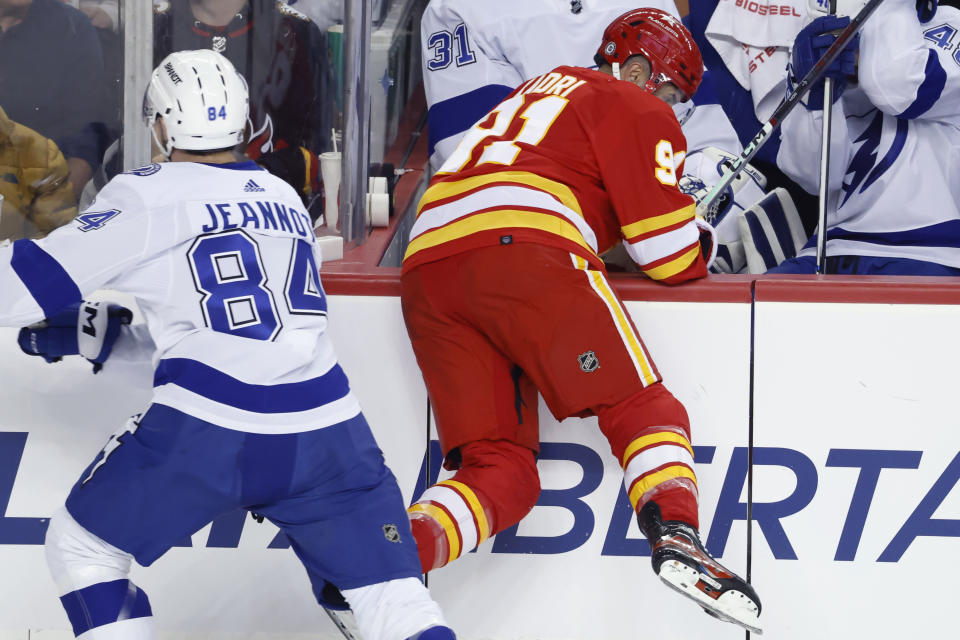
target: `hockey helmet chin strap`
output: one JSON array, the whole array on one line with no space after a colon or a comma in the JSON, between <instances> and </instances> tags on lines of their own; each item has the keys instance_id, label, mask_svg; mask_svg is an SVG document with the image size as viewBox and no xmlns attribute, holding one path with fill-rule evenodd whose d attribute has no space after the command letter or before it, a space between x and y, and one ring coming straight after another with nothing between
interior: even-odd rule
<instances>
[{"instance_id":1,"label":"hockey helmet chin strap","mask_svg":"<svg viewBox=\"0 0 960 640\"><path fill-rule=\"evenodd\" d=\"M659 73L656 80L652 85L649 79L642 88L649 93L653 94L663 83L669 80L665 74ZM611 63L613 77L618 80L621 80L620 65L618 62Z\"/></svg>"},{"instance_id":2,"label":"hockey helmet chin strap","mask_svg":"<svg viewBox=\"0 0 960 640\"><path fill-rule=\"evenodd\" d=\"M164 156L165 160L169 161L173 150L173 144L168 135L168 137L165 145L160 139L157 132L156 122L160 119L155 115L150 126L151 135L153 140Z\"/></svg>"}]
</instances>

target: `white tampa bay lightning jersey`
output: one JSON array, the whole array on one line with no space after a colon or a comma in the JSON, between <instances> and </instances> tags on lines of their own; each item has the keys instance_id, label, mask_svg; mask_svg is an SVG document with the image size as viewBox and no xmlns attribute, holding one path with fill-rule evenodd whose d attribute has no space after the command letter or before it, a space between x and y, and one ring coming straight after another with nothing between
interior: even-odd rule
<instances>
[{"instance_id":1,"label":"white tampa bay lightning jersey","mask_svg":"<svg viewBox=\"0 0 960 640\"><path fill-rule=\"evenodd\" d=\"M909 258L960 268L960 35L960 10L942 5L931 22L920 24L913 1L890 0L881 4L862 29L857 87L848 88L834 106L830 167L827 256L850 255ZM776 162L811 194L818 191L822 113L798 107L784 120L782 143ZM798 255L815 255L815 236Z\"/></svg>"},{"instance_id":2,"label":"white tampa bay lightning jersey","mask_svg":"<svg viewBox=\"0 0 960 640\"><path fill-rule=\"evenodd\" d=\"M0 326L21 326L44 319L97 289L108 288L133 295L138 303L155 346L154 401L226 428L259 433L294 433L328 426L356 416L361 411L327 337L326 301L319 278L320 257L309 218L293 188L250 161L225 165L176 162L152 165L114 177L99 193L94 203L70 223L40 240L20 240L0 250Z\"/></svg>"}]
</instances>

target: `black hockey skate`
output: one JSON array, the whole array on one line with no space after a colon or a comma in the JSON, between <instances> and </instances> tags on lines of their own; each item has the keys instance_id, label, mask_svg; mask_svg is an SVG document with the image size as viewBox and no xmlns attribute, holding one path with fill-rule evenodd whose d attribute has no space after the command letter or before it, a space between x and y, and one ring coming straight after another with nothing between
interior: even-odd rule
<instances>
[{"instance_id":1,"label":"black hockey skate","mask_svg":"<svg viewBox=\"0 0 960 640\"><path fill-rule=\"evenodd\" d=\"M697 602L707 613L721 620L737 624L756 634L763 634L758 619L761 609L760 600L751 585L721 565L709 555L700 541L697 531L686 523L675 521L662 522L659 506L653 502L647 502L638 515L638 524L651 545L653 569L666 585Z\"/></svg>"}]
</instances>

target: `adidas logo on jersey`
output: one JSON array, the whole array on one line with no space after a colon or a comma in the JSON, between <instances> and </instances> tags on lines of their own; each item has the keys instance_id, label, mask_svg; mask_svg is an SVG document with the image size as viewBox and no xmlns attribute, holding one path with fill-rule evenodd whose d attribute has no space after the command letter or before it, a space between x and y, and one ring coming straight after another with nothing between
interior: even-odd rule
<instances>
[{"instance_id":1,"label":"adidas logo on jersey","mask_svg":"<svg viewBox=\"0 0 960 640\"><path fill-rule=\"evenodd\" d=\"M255 181L251 179L245 184L244 189L245 192L263 192L267 190L258 185Z\"/></svg>"}]
</instances>

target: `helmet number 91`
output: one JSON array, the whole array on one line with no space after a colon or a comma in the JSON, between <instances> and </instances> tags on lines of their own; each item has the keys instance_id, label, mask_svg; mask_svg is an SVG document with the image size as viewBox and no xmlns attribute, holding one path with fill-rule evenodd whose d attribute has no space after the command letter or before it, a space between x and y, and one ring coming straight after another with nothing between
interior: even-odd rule
<instances>
[{"instance_id":1,"label":"helmet number 91","mask_svg":"<svg viewBox=\"0 0 960 640\"><path fill-rule=\"evenodd\" d=\"M212 106L207 108L207 114L208 120L213 121L217 119L217 118L226 119L226 115L225 106L221 106L218 112L216 107Z\"/></svg>"}]
</instances>

